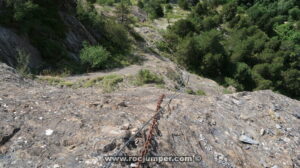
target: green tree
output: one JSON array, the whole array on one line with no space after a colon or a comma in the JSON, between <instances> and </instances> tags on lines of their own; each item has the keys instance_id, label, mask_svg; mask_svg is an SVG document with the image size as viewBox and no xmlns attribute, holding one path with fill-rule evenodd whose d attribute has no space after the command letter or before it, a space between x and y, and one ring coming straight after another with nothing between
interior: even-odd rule
<instances>
[{"instance_id":1,"label":"green tree","mask_svg":"<svg viewBox=\"0 0 300 168\"><path fill-rule=\"evenodd\" d=\"M202 62L202 56L203 56L199 49L198 43L196 39L194 38L189 37L187 38L186 38L182 41L180 43L177 48L176 57L177 62L182 65L183 65L189 69L194 71L197 70L197 69Z\"/></svg>"},{"instance_id":2,"label":"green tree","mask_svg":"<svg viewBox=\"0 0 300 168\"><path fill-rule=\"evenodd\" d=\"M209 14L209 10L207 4L199 2L195 7L193 10L192 14L195 16L193 17L202 16Z\"/></svg>"},{"instance_id":3,"label":"green tree","mask_svg":"<svg viewBox=\"0 0 300 168\"><path fill-rule=\"evenodd\" d=\"M287 94L289 94L291 96L299 98L300 96L300 71L295 69L291 69L282 73L282 74L284 81L284 87L286 90Z\"/></svg>"},{"instance_id":4,"label":"green tree","mask_svg":"<svg viewBox=\"0 0 300 168\"><path fill-rule=\"evenodd\" d=\"M294 7L293 9L289 10L289 14L291 18L291 19L296 20L300 20L300 11L299 7Z\"/></svg>"},{"instance_id":5,"label":"green tree","mask_svg":"<svg viewBox=\"0 0 300 168\"><path fill-rule=\"evenodd\" d=\"M129 23L128 22L129 19L128 18L129 11L128 7L124 1L123 3L123 0L120 1L122 2L118 4L116 8L117 13L116 11L117 17L118 17L120 22L123 24Z\"/></svg>"},{"instance_id":6,"label":"green tree","mask_svg":"<svg viewBox=\"0 0 300 168\"><path fill-rule=\"evenodd\" d=\"M181 19L183 20L180 20L176 22L175 23L171 28L170 26L171 31L176 34L180 36L180 37L184 37L190 33L194 32L195 30L193 23L190 21L185 19Z\"/></svg>"},{"instance_id":7,"label":"green tree","mask_svg":"<svg viewBox=\"0 0 300 168\"><path fill-rule=\"evenodd\" d=\"M253 78L252 80L252 75L250 67L247 64L243 63L239 63L241 62L237 63L235 68L235 72L233 76L235 80L236 80L243 85L243 90L251 90L253 89L255 84L254 83Z\"/></svg>"},{"instance_id":8,"label":"green tree","mask_svg":"<svg viewBox=\"0 0 300 168\"><path fill-rule=\"evenodd\" d=\"M233 1L225 5L224 6L222 12L223 19L226 21L230 21L232 19L236 16L237 9L237 5L235 1Z\"/></svg>"}]
</instances>

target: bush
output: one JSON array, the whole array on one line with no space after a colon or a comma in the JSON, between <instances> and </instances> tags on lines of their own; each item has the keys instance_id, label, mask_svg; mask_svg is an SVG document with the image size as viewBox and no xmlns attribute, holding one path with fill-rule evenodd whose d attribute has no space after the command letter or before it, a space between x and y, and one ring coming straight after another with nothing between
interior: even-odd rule
<instances>
[{"instance_id":1,"label":"bush","mask_svg":"<svg viewBox=\"0 0 300 168\"><path fill-rule=\"evenodd\" d=\"M112 56L111 55L106 49L101 46L90 46L86 44L84 44L84 48L80 51L80 56L82 63L86 64L90 67L94 69L103 69L107 67L108 60L111 59Z\"/></svg>"},{"instance_id":2,"label":"bush","mask_svg":"<svg viewBox=\"0 0 300 168\"><path fill-rule=\"evenodd\" d=\"M242 91L243 90L243 86L238 82L231 78L227 77L225 77L224 81L225 79L225 85L228 86L232 86L238 90L238 91Z\"/></svg>"},{"instance_id":3,"label":"bush","mask_svg":"<svg viewBox=\"0 0 300 168\"><path fill-rule=\"evenodd\" d=\"M91 79L90 79L86 81L81 85L85 88L86 88L94 86L99 84L99 81L100 83L103 79L103 77L99 77Z\"/></svg>"},{"instance_id":4,"label":"bush","mask_svg":"<svg viewBox=\"0 0 300 168\"><path fill-rule=\"evenodd\" d=\"M203 96L207 95L206 94L203 90L197 90L196 93L196 95Z\"/></svg>"},{"instance_id":5,"label":"bush","mask_svg":"<svg viewBox=\"0 0 300 168\"><path fill-rule=\"evenodd\" d=\"M24 76L25 77L33 77L30 72L29 61L29 54L28 54L22 50L18 50L17 61L16 69L20 75Z\"/></svg>"},{"instance_id":6,"label":"bush","mask_svg":"<svg viewBox=\"0 0 300 168\"><path fill-rule=\"evenodd\" d=\"M136 78L136 84L139 85L154 83L155 84L164 84L164 83L163 79L156 74L146 69L143 69L139 71Z\"/></svg>"},{"instance_id":7,"label":"bush","mask_svg":"<svg viewBox=\"0 0 300 168\"><path fill-rule=\"evenodd\" d=\"M163 41L159 41L155 43L155 44L157 48L158 49L163 52L170 52L170 48L169 50L167 43Z\"/></svg>"},{"instance_id":8,"label":"bush","mask_svg":"<svg viewBox=\"0 0 300 168\"><path fill-rule=\"evenodd\" d=\"M191 89L192 88L187 88L186 91L187 94L196 95L200 96L204 96L207 94L202 90L197 90L196 92Z\"/></svg>"}]
</instances>

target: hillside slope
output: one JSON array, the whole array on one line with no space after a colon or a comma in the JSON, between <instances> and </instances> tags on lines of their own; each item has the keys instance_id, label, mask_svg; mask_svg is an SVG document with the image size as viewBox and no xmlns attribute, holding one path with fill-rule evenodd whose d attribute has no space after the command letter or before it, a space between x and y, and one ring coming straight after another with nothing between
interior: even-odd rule
<instances>
[{"instance_id":1,"label":"hillside slope","mask_svg":"<svg viewBox=\"0 0 300 168\"><path fill-rule=\"evenodd\" d=\"M98 88L60 88L42 84L35 81L26 80L17 75L13 69L1 63L0 70L0 143L0 167L79 167L97 167L105 165L103 156L114 154L124 143L123 139L128 138L128 134L134 134L149 118L155 114L155 108L158 97L162 94L166 95L163 105L176 93L153 87L128 88L114 93L104 94ZM257 92L243 92L230 95L212 96L191 96L183 93L174 98L170 106L171 111L166 111L159 121L160 136L155 135L157 147L153 154L162 155L175 155L182 156L199 155L203 159L199 162L173 163L150 163L150 167L237 167L251 168L268 167L294 168L300 166L300 136L299 132L300 126L299 114L300 102L269 91L259 91ZM139 155L144 142L142 137L138 137L132 142L136 142L136 146L127 148L121 153L129 155ZM254 139L258 144L246 144L241 142L241 134ZM112 167L122 167L127 166L116 163Z\"/></svg>"},{"instance_id":2,"label":"hillside slope","mask_svg":"<svg viewBox=\"0 0 300 168\"><path fill-rule=\"evenodd\" d=\"M37 67L45 61L42 55L30 41L28 36L16 33L15 28L4 28L0 26L0 61L5 61L9 66L0 62L0 168L62 167L71 168L93 168L104 167L110 164L104 161L104 156L111 156L117 153L121 156L140 156L144 148L145 140L149 131L149 124L142 131L138 131L156 112L159 97L164 94L165 98L162 103L163 112L159 117L158 124L151 139L148 156L197 156L198 160L191 162L147 162L143 167L173 167L184 168L188 167L215 168L300 168L300 102L268 90L234 93L236 89L232 87L224 88L213 81L189 72L163 55L177 56L171 53L165 53L157 48L157 42L163 41L162 32L169 25L188 13L175 6L176 17L171 18L171 23L165 18L149 21L144 11L139 11L134 5L131 9L132 14L138 16L139 22L134 25L133 29L126 29L126 33L133 31L128 37L133 38L134 34L143 40L130 39L134 41L130 54L131 58L138 58L137 62L124 63L125 66L75 75L63 74L50 76L40 75L33 79L25 78L10 66L16 66L20 49L31 54L29 67ZM124 33L114 19L117 10L113 7L96 5L90 13L84 13L81 19L74 13L76 2L87 2L86 0L78 1L58 1L59 17L64 25L68 27L65 35L58 40L60 45L66 49L68 58L73 61L80 61L80 52L83 46L83 41L87 41L91 46L106 45L113 59L123 54L118 53L113 55L116 43L108 43L116 36L105 36L111 25L101 27L103 22L100 18L112 17L113 23L109 21L105 22L117 27L116 32ZM114 162L110 167L137 167L137 162ZM43 0L31 0L45 9L45 4L53 2ZM35 8L33 4L27 3L29 9ZM0 0L0 14L3 14L1 6L3 1ZM54 56L60 58L55 49L50 51L55 51ZM92 24L85 21L96 19ZM83 66L81 62L76 68ZM129 140L133 135L137 135L133 139ZM119 150L124 146L124 150Z\"/></svg>"}]
</instances>

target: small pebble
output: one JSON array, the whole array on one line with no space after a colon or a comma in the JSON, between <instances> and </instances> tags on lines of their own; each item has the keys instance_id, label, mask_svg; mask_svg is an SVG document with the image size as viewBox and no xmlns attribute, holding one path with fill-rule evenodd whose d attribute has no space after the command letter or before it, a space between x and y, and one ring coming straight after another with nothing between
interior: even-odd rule
<instances>
[{"instance_id":1,"label":"small pebble","mask_svg":"<svg viewBox=\"0 0 300 168\"><path fill-rule=\"evenodd\" d=\"M265 130L262 128L260 131L260 135L263 136L265 134Z\"/></svg>"},{"instance_id":2,"label":"small pebble","mask_svg":"<svg viewBox=\"0 0 300 168\"><path fill-rule=\"evenodd\" d=\"M50 129L47 129L45 132L46 135L48 136L52 135L54 131Z\"/></svg>"},{"instance_id":3,"label":"small pebble","mask_svg":"<svg viewBox=\"0 0 300 168\"><path fill-rule=\"evenodd\" d=\"M279 129L283 128L278 124L276 124L276 128Z\"/></svg>"}]
</instances>

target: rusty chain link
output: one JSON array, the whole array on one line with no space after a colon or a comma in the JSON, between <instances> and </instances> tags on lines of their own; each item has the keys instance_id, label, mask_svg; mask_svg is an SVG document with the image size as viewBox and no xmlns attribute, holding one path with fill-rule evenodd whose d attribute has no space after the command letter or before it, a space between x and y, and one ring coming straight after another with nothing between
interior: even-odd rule
<instances>
[{"instance_id":1,"label":"rusty chain link","mask_svg":"<svg viewBox=\"0 0 300 168\"><path fill-rule=\"evenodd\" d=\"M165 107L161 107L161 105L165 96L164 94L161 96L157 104L156 112L157 113L153 116L146 122L142 126L134 135L129 138L126 142L113 156L119 156L119 155L132 140L148 125L152 120L152 126L158 124L153 123L153 122L157 122L157 120L160 116L160 115L164 110L167 106L169 111L170 109L169 105L171 104L172 100L179 96L184 89L185 86L184 86L180 88L177 94L172 95L169 100L164 106ZM112 162L111 161L102 167L104 168L108 168L111 166ZM187 78L186 85L189 83L189 75ZM153 130L154 130L155 127L153 127L152 131ZM147 148L147 153L148 151L148 146ZM151 134L153 134L153 131L152 132ZM146 146L146 144L143 145Z\"/></svg>"},{"instance_id":2,"label":"rusty chain link","mask_svg":"<svg viewBox=\"0 0 300 168\"><path fill-rule=\"evenodd\" d=\"M153 118L152 124L150 126L149 132L147 136L146 141L145 141L143 150L141 152L141 157L144 158L147 154L149 150L150 145L151 147L151 143L154 133L154 131L157 127L158 129L158 124L159 124L158 122L160 118L160 114L159 112L161 108L161 105L165 96L166 95L162 94L159 99L157 103L156 112L155 116ZM141 159L138 163L138 168L140 168L142 164L143 161Z\"/></svg>"}]
</instances>

